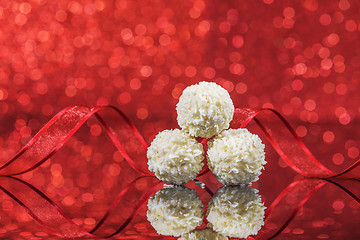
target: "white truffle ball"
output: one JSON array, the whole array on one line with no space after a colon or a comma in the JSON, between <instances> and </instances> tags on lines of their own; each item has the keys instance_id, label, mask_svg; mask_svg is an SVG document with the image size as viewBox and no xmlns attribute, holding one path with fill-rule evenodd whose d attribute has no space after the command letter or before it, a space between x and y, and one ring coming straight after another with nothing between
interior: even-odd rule
<instances>
[{"instance_id":1,"label":"white truffle ball","mask_svg":"<svg viewBox=\"0 0 360 240\"><path fill-rule=\"evenodd\" d=\"M203 166L204 153L202 144L200 143L194 138L190 136L185 132L179 129L173 130L165 130L159 133L152 142L147 152L148 164L149 170L155 174L157 178L172 184L182 184L194 179L201 170Z\"/></svg>"},{"instance_id":2,"label":"white truffle ball","mask_svg":"<svg viewBox=\"0 0 360 240\"><path fill-rule=\"evenodd\" d=\"M208 142L208 147L207 156L209 168L215 176L219 182L225 185L236 184L234 185L243 184L247 184L258 180L258 177L261 173L261 171L266 163L265 158L265 153L264 149L265 147L258 135L250 133L247 129L228 129L230 130L225 130Z\"/></svg>"},{"instance_id":3,"label":"white truffle ball","mask_svg":"<svg viewBox=\"0 0 360 240\"><path fill-rule=\"evenodd\" d=\"M261 197L257 194L258 190L243 186L227 186L219 189L209 202L207 212L207 218L209 227L211 227L216 231L226 236L238 238L246 238L250 235L256 235L264 224L265 210L266 208L262 202Z\"/></svg>"},{"instance_id":4,"label":"white truffle ball","mask_svg":"<svg viewBox=\"0 0 360 240\"><path fill-rule=\"evenodd\" d=\"M201 230L196 230L191 232L184 235L180 238L177 240L227 240L228 238L220 234L215 232L210 229L203 229Z\"/></svg>"},{"instance_id":5,"label":"white truffle ball","mask_svg":"<svg viewBox=\"0 0 360 240\"><path fill-rule=\"evenodd\" d=\"M198 226L202 224L203 216L204 215L203 204L196 191L183 186L173 186L173 187L161 189L153 196L149 199L148 204L147 218L158 234L172 236L180 236L193 230Z\"/></svg>"},{"instance_id":6,"label":"white truffle ball","mask_svg":"<svg viewBox=\"0 0 360 240\"><path fill-rule=\"evenodd\" d=\"M233 117L234 111L234 106L229 94L225 89L215 83L209 82L199 82L201 83L187 87L183 92L176 107L177 113L177 120L180 127L194 137L210 138L219 133L223 130L228 128L229 124Z\"/></svg>"}]
</instances>

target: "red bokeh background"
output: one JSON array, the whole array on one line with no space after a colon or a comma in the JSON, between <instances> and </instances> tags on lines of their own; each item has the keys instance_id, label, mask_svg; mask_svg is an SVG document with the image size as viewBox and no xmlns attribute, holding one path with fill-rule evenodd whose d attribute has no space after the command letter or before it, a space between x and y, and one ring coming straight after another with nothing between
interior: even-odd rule
<instances>
[{"instance_id":1,"label":"red bokeh background","mask_svg":"<svg viewBox=\"0 0 360 240\"><path fill-rule=\"evenodd\" d=\"M175 107L178 98L184 88L199 81L215 81L228 90L237 107L273 107L285 115L295 127L297 132L305 141L327 146L336 145L342 155L335 155L335 165L348 158L355 159L359 154L359 146L354 138L345 139L341 132L356 131L360 107L359 80L360 76L359 17L359 1L335 0L324 2L313 0L291 1L241 1L160 1L53 1L37 0L26 2L1 0L0 5L0 123L2 159L7 158L30 138L52 116L66 106L74 104L106 105L111 104L119 107L128 114L149 141L161 129L177 127ZM338 152L331 152L330 158Z\"/></svg>"},{"instance_id":2,"label":"red bokeh background","mask_svg":"<svg viewBox=\"0 0 360 240\"><path fill-rule=\"evenodd\" d=\"M360 68L360 3L356 0L258 0L252 1L156 0L134 1L127 0L107 1L103 0L53 1L40 0L20 1L0 0L0 163L4 162L15 154L54 115L67 106L76 104L95 105L114 105L123 110L135 124L148 142L161 130L177 127L175 106L182 91L186 86L202 81L214 81L228 90L236 107L273 107L285 116L305 143L324 165L334 170L343 169L359 158ZM55 191L58 186L72 186L64 180L73 170L65 172L64 161L70 163L77 158L86 163L92 158L99 170L116 177L123 174L123 159L112 145L95 119L91 119L69 143L39 172L24 178L40 186L44 184L43 178L52 177L51 184L42 187L51 195L66 207L78 198L72 199ZM292 177L293 173L267 144L267 155L275 165L269 168L274 172ZM85 188L89 186L92 179L80 174L78 182ZM121 183L107 179L110 189ZM116 163L106 163L107 158ZM274 181L284 185L280 179Z\"/></svg>"}]
</instances>

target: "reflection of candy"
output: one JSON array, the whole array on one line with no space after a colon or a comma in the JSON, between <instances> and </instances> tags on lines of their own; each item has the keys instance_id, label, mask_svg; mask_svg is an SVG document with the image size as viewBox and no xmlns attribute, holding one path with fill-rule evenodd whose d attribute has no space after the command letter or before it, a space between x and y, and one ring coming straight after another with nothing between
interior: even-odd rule
<instances>
[{"instance_id":1,"label":"reflection of candy","mask_svg":"<svg viewBox=\"0 0 360 240\"><path fill-rule=\"evenodd\" d=\"M264 164L266 164L265 158L264 145L261 140L257 135L251 133L246 129L229 129L222 132L208 143L208 147L207 155L209 168L220 182L226 185L233 184L246 184L255 181L257 181Z\"/></svg>"},{"instance_id":2,"label":"reflection of candy","mask_svg":"<svg viewBox=\"0 0 360 240\"><path fill-rule=\"evenodd\" d=\"M155 173L156 177L171 184L180 184L185 183L196 178L197 175L201 170L204 164L202 162L204 158L203 153L203 146L192 137L182 130L176 129L174 130L165 130L159 133L155 138L148 149L147 153L149 169L150 171Z\"/></svg>"},{"instance_id":3,"label":"reflection of candy","mask_svg":"<svg viewBox=\"0 0 360 240\"><path fill-rule=\"evenodd\" d=\"M173 236L180 236L193 230L202 223L203 215L203 204L195 191L183 186L173 186L173 187L161 189L153 196L149 199L148 204L147 219L159 234Z\"/></svg>"},{"instance_id":4,"label":"reflection of candy","mask_svg":"<svg viewBox=\"0 0 360 240\"><path fill-rule=\"evenodd\" d=\"M261 201L261 197L257 194L258 190L243 186L227 186L219 189L209 202L207 212L207 219L209 223L208 225L218 232L229 237L246 238L250 235L255 235L264 224L264 213L265 207Z\"/></svg>"},{"instance_id":5,"label":"reflection of candy","mask_svg":"<svg viewBox=\"0 0 360 240\"><path fill-rule=\"evenodd\" d=\"M228 128L229 124L233 117L234 110L234 106L229 94L225 89L215 83L205 82L201 82L198 84L190 86L185 89L180 97L176 108L177 112L177 118L179 126L184 130L190 133L191 136L210 138L223 130Z\"/></svg>"},{"instance_id":6,"label":"reflection of candy","mask_svg":"<svg viewBox=\"0 0 360 240\"><path fill-rule=\"evenodd\" d=\"M210 229L204 229L200 230L196 230L184 235L180 238L177 240L227 240L228 238L220 234L215 232Z\"/></svg>"}]
</instances>

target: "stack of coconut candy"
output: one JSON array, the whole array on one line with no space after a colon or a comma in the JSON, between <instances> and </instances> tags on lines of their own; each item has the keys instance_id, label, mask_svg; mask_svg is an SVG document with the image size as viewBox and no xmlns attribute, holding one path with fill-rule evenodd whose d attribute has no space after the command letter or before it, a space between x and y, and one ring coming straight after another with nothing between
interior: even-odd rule
<instances>
[{"instance_id":1,"label":"stack of coconut candy","mask_svg":"<svg viewBox=\"0 0 360 240\"><path fill-rule=\"evenodd\" d=\"M209 169L214 174L218 181L225 185L231 185L248 184L257 180L266 163L265 158L264 144L262 144L261 139L255 134L250 133L247 129L228 129L234 114L234 106L229 94L223 87L211 82L200 82L199 84L193 85L186 88L180 97L176 108L177 112L177 120L181 129L165 130L157 134L147 152L149 170L155 174L157 178L171 184L179 185L195 179L203 167L204 151L202 144L195 139L198 137L210 139L207 143L208 147L206 155Z\"/></svg>"}]
</instances>

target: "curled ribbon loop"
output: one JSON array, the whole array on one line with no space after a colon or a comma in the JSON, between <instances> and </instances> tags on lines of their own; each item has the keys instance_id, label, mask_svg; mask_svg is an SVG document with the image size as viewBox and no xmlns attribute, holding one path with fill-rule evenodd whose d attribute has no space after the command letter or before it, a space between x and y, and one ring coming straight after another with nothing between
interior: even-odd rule
<instances>
[{"instance_id":1,"label":"curled ribbon loop","mask_svg":"<svg viewBox=\"0 0 360 240\"><path fill-rule=\"evenodd\" d=\"M45 162L63 146L69 139L91 116L95 115L104 128L111 139L120 152L133 169L144 175L152 176L150 172L142 170L139 162L135 163L134 159L143 158L143 163L146 162L144 158L146 155L147 144L132 122L117 108L110 106L97 107L87 106L71 106L59 112L12 158L0 167L0 175L5 176L13 176L26 173L35 169ZM109 126L99 113L99 111L104 109L114 110L120 117L117 125Z\"/></svg>"},{"instance_id":2,"label":"curled ribbon loop","mask_svg":"<svg viewBox=\"0 0 360 240\"><path fill-rule=\"evenodd\" d=\"M251 120L254 120L263 132L271 144L284 161L295 171L302 175L307 177L324 178L340 177L345 178L360 178L360 172L358 167L360 164L360 159L344 170L338 173L331 171L318 161L297 135L286 119L281 114L274 110L265 108L260 109L254 108L236 108L233 122L231 124L231 128L242 128L247 126Z\"/></svg>"}]
</instances>

